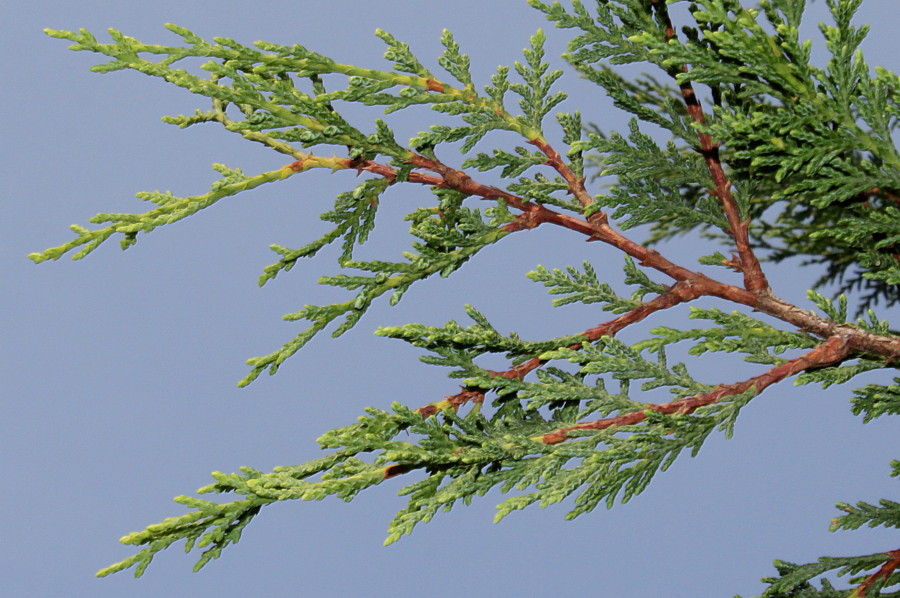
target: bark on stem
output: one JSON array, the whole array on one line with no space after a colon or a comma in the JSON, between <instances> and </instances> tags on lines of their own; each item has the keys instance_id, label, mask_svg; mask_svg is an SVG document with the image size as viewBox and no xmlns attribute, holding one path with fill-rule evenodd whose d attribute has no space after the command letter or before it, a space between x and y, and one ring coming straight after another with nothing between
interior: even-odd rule
<instances>
[{"instance_id":1,"label":"bark on stem","mask_svg":"<svg viewBox=\"0 0 900 598\"><path fill-rule=\"evenodd\" d=\"M579 201L584 208L594 203L594 199L587 191L584 185L585 177L577 177L573 171L565 164L560 155L545 139L539 137L528 141L530 144L534 145L549 158L546 163L559 173L568 184L570 193Z\"/></svg>"},{"instance_id":2,"label":"bark on stem","mask_svg":"<svg viewBox=\"0 0 900 598\"><path fill-rule=\"evenodd\" d=\"M568 440L571 432L583 430L601 430L613 427L636 424L645 419L648 411L652 411L665 414L690 414L700 407L717 403L726 397L740 394L754 387L757 394L767 387L801 371L814 367L822 367L834 364L846 358L849 352L848 344L838 337L833 337L819 345L805 355L789 361L760 375L738 383L719 386L713 391L667 403L650 405L643 410L587 422L583 422L542 435L536 439L545 444L557 444Z\"/></svg>"},{"instance_id":3,"label":"bark on stem","mask_svg":"<svg viewBox=\"0 0 900 598\"><path fill-rule=\"evenodd\" d=\"M408 181L431 186L454 189L471 196L501 200L522 212L523 220L506 225L510 231L536 227L543 223L550 223L585 235L589 241L600 241L615 247L639 261L642 266L652 268L689 287L695 296L712 296L746 306L798 327L803 331L825 339L839 335L855 352L882 356L889 360L900 360L900 338L880 336L849 325L836 323L811 311L802 309L774 296L768 286L755 291L723 283L669 261L657 251L638 244L616 231L604 220L589 222L583 219L554 211L542 205L533 203L501 189L477 182L464 172L420 155L415 155L409 160L413 165L437 174L414 171L408 175ZM372 161L348 162L348 167L381 175L391 180L396 179L396 171L389 166Z\"/></svg>"},{"instance_id":4,"label":"bark on stem","mask_svg":"<svg viewBox=\"0 0 900 598\"><path fill-rule=\"evenodd\" d=\"M613 336L628 325L641 321L653 313L699 297L691 286L683 283L676 283L666 292L630 311L608 322L600 324L581 333L586 342L593 342L604 336ZM468 401L483 402L487 389L470 387L457 394L445 396L445 400L428 404L415 410L426 418L448 408L456 410ZM517 378L521 380L529 373L548 362L548 361L535 357L500 373L487 369L493 376L510 379ZM581 348L584 341L566 347L575 350Z\"/></svg>"},{"instance_id":5,"label":"bark on stem","mask_svg":"<svg viewBox=\"0 0 900 598\"><path fill-rule=\"evenodd\" d=\"M715 188L709 191L719 199L730 228L730 233L734 239L739 258L738 266L744 275L744 286L748 291L762 291L770 287L761 266L752 249L749 238L749 221L741 219L739 210L731 191L731 183L724 171L719 154L719 144L706 133L698 130L699 153L703 156ZM703 125L705 121L702 105L689 81L678 83L688 114L695 123ZM667 10L665 2L660 0L651 0L651 4L665 24L665 38L667 42L677 36ZM668 74L677 80L677 76L682 73L688 73L688 65L683 65L678 69L670 69Z\"/></svg>"}]
</instances>

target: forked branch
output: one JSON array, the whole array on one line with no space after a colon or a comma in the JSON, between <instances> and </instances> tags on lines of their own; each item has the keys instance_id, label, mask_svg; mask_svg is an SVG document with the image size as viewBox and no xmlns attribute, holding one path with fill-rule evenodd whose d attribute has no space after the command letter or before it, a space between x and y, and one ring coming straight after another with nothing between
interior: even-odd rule
<instances>
[{"instance_id":1,"label":"forked branch","mask_svg":"<svg viewBox=\"0 0 900 598\"><path fill-rule=\"evenodd\" d=\"M710 192L718 198L728 222L740 260L737 265L744 275L744 285L747 290L757 292L769 290L768 281L752 248L749 237L749 221L742 218L737 204L732 194L732 185L723 168L719 152L719 145L708 133L698 130L698 150L704 159L715 187ZM702 105L690 81L680 79L678 74L686 74L690 71L688 65L683 65L678 69L672 69L668 72L678 83L685 106L692 120L699 125L706 124ZM665 25L665 37L667 42L677 36L664 0L651 0L653 9L659 14Z\"/></svg>"}]
</instances>

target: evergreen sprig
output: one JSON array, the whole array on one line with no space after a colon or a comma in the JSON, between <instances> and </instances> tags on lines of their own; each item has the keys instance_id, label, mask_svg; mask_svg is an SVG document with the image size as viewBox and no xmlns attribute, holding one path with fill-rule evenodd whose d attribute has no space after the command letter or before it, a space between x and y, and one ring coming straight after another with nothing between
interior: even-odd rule
<instances>
[{"instance_id":1,"label":"evergreen sprig","mask_svg":"<svg viewBox=\"0 0 900 598\"><path fill-rule=\"evenodd\" d=\"M163 225L174 223L194 214L226 197L273 182L282 180L306 169L317 167L330 167L329 159L316 159L305 162L303 169L282 168L251 177L243 174L239 169L231 169L218 163L213 167L224 176L213 183L209 192L198 196L178 197L169 192L142 192L137 194L137 198L156 204L156 208L142 214L100 213L88 220L95 224L112 223L103 228L91 230L79 225L71 225L71 230L77 234L76 238L63 245L37 253L32 253L27 256L36 263L58 259L67 253L79 247L84 247L73 255L73 259L82 259L115 234L122 234L121 246L124 250L135 244L139 233L148 233Z\"/></svg>"},{"instance_id":2,"label":"evergreen sprig","mask_svg":"<svg viewBox=\"0 0 900 598\"><path fill-rule=\"evenodd\" d=\"M117 233L126 249L143 233L191 216L230 196L319 167L360 176L321 217L331 230L295 249L272 244L278 259L262 271L260 286L337 242L339 271L318 281L349 293L349 299L326 305L308 305L284 318L308 327L273 353L252 359L243 386L279 366L324 329L341 336L383 295L394 305L415 282L450 275L485 248L519 231L550 225L617 249L626 256L621 279L633 292L621 297L590 255L580 266L538 267L527 275L547 288L555 306L599 303L611 319L535 342L498 330L482 312L466 306L472 324L409 325L378 328L378 335L405 341L424 351L422 362L449 368L449 377L464 381L460 392L415 408L394 403L388 411L372 407L356 423L326 432L319 441L327 456L267 473L247 467L234 474L216 473L199 494L228 494L226 503L184 496L175 499L190 511L122 538L139 552L99 572L100 576L131 568L141 576L156 554L180 540L200 553L197 570L239 540L245 527L267 504L287 500L353 499L367 488L414 471L420 476L400 491L409 501L388 526L388 544L444 511L496 489L509 495L498 507L496 520L532 505L548 506L571 498L567 519L632 498L686 451L694 456L715 431L731 437L741 410L762 391L789 378L799 384L840 385L871 371L898 369L900 336L871 306L898 303L900 275L900 156L892 140L900 114L900 77L881 67L872 74L859 48L867 30L851 22L861 0L828 0L833 23L820 26L830 58L823 67L812 64L812 44L799 38L804 2L762 0L757 10L734 0L697 0L688 7L689 23L675 23L665 1L605 0L595 4L528 1L558 27L575 31L565 60L633 117L625 133L583 124L580 111L552 114L567 96L554 88L563 72L549 69L542 30L533 35L522 62L500 67L479 93L468 56L447 30L434 71L405 43L380 29L387 69L348 65L303 47L258 42L249 47L226 37L208 41L179 26L167 26L183 43L177 46L146 44L110 29L111 43L101 43L90 32L46 31L109 60L92 68L99 73L130 69L162 79L208 100L209 108L163 119L182 128L211 123L291 159L289 164L255 176L216 164L220 177L205 194L183 197L155 190L137 196L157 206L144 214L102 213L89 220L102 228L73 227L75 240L30 256L34 261L85 256ZM768 578L765 596L844 596L825 575L848 577L854 596L896 596L900 550L859 556L825 557L804 566L776 560L777 577ZM374 235L377 211L395 185L426 187L432 202L408 212L410 249L399 258L359 259L357 249ZM730 268L742 277L741 285L692 269L618 231L642 227L657 245L693 231L725 251L708 251L699 264ZM778 298L760 261L798 256L825 268L809 299L819 311ZM749 378L698 381L684 363L669 364L667 354L680 342L694 355L739 353L757 369ZM412 106L430 106L442 117L405 143L398 142L387 118L359 124L345 109L347 103L382 107L387 116ZM899 503L885 499L876 505L839 503L832 530L900 526ZM871 382L853 391L852 411L866 421L900 412L900 377L892 386ZM690 317L710 322L704 329L659 324L669 312L702 297L738 308L690 307ZM451 143L467 155L458 169L437 157ZM496 131L516 133L511 144L474 149ZM631 79L619 66L646 65L654 72ZM485 368L484 357L508 359L506 371ZM485 185L476 176L490 170L502 183ZM668 402L649 402L656 389L667 389ZM840 287L834 298L818 292L833 281ZM634 343L618 337L625 328L640 334ZM850 322L851 306L868 318ZM587 174L602 181L590 189Z\"/></svg>"},{"instance_id":3,"label":"evergreen sprig","mask_svg":"<svg viewBox=\"0 0 900 598\"><path fill-rule=\"evenodd\" d=\"M640 306L645 296L652 293L657 294L666 292L667 288L650 280L646 273L640 270L629 256L626 256L624 270L625 276L624 283L638 287L628 299L618 296L609 284L599 282L594 266L585 260L582 265L583 271L571 266L563 270L555 268L551 271L540 264L535 271L527 273L530 279L543 284L551 295L566 295L552 301L555 307L576 303L604 303L603 310L619 314L628 312Z\"/></svg>"},{"instance_id":4,"label":"evergreen sprig","mask_svg":"<svg viewBox=\"0 0 900 598\"><path fill-rule=\"evenodd\" d=\"M772 222L760 222L756 234L761 244L776 238L782 244L770 246L776 262L802 254L828 267L819 284L843 282L842 290L869 289L860 310L881 299L891 306L898 301L896 243L886 240L873 247L867 229L877 232L876 241L892 234L900 179L900 157L890 137L897 125L899 88L895 75L879 67L874 78L858 49L868 30L851 24L859 2L829 1L835 24L820 26L832 57L824 69L810 64L811 42L798 38L803 5L793 2L763 2L759 12L737 3L713 0L694 3L693 16L697 21L684 43L677 43L652 24L643 1L599 5L596 19L577 1L571 14L558 3L530 2L561 27L582 30L572 42L566 58L585 76L603 86L619 107L672 132L678 138L692 143L693 127L686 127L683 112L659 96L659 87L645 83L647 93L637 93L623 84L623 78L599 61L607 57L612 64L646 62L673 73L679 83L698 82L709 86L713 94L715 118L698 126L720 142L737 169L748 169L754 183L741 194L757 214L776 204L780 216ZM652 222L659 240L695 227L719 226L699 217L692 222L659 215ZM665 196L664 186L648 196L635 195L635 204ZM703 194L682 192L681 201L700 202ZM622 170L640 168L637 159ZM692 68L675 73L683 64Z\"/></svg>"},{"instance_id":5,"label":"evergreen sprig","mask_svg":"<svg viewBox=\"0 0 900 598\"><path fill-rule=\"evenodd\" d=\"M657 355L657 361L646 360L641 354L641 347L631 347L613 337L604 337L596 344L583 346L580 350L565 348L550 351L542 355L543 359L566 359L581 366L580 371L585 374L611 374L615 380L648 380L641 385L641 390L646 391L661 387L671 387L669 391L681 398L712 391L712 386L700 383L693 379L682 362L668 367L666 354L662 347L654 348Z\"/></svg>"},{"instance_id":6,"label":"evergreen sprig","mask_svg":"<svg viewBox=\"0 0 900 598\"><path fill-rule=\"evenodd\" d=\"M717 309L707 309L691 308L690 319L707 319L716 324L716 328L681 330L660 326L649 331L654 337L639 342L635 347L653 352L662 351L668 345L687 340L695 340L688 352L692 355L701 355L708 352L746 353L745 361L756 363L778 365L787 360L779 355L790 349L810 349L817 344L816 340L808 335L779 330L747 315L737 312L725 313Z\"/></svg>"},{"instance_id":7,"label":"evergreen sprig","mask_svg":"<svg viewBox=\"0 0 900 598\"><path fill-rule=\"evenodd\" d=\"M900 378L894 378L895 384L888 386L884 385L870 384L854 390L855 395L852 399L852 410L855 415L863 414L863 421L867 423L872 420L883 415L900 415Z\"/></svg>"},{"instance_id":8,"label":"evergreen sprig","mask_svg":"<svg viewBox=\"0 0 900 598\"><path fill-rule=\"evenodd\" d=\"M476 324L464 328L454 321L450 321L441 328L414 324L395 327L383 327L376 330L377 335L404 340L415 346L428 350L452 348L460 350L475 356L490 353L502 353L508 358L513 359L524 356L531 356L583 341L583 335L572 335L544 341L525 341L515 333L505 336L495 329L484 315L471 306L466 305L466 313Z\"/></svg>"}]
</instances>

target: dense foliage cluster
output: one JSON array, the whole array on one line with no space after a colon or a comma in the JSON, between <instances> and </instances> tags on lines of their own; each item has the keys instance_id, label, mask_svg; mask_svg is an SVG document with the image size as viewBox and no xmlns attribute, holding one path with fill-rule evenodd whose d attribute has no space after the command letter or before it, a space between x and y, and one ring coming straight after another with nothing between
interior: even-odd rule
<instances>
[{"instance_id":1,"label":"dense foliage cluster","mask_svg":"<svg viewBox=\"0 0 900 598\"><path fill-rule=\"evenodd\" d=\"M575 31L565 60L633 117L627 132L604 131L582 123L579 112L553 113L567 95L554 87L561 75L545 62L543 33L534 34L521 62L501 69L480 89L471 78L469 58L446 31L437 73L418 59L405 44L384 31L386 70L346 65L304 47L203 39L176 25L166 26L184 42L177 46L149 45L110 29L111 43L99 42L89 31L47 31L83 50L110 57L93 71L133 69L211 99L211 108L164 120L181 127L211 122L288 157L288 164L254 176L217 164L221 178L204 194L182 197L156 191L138 195L155 206L144 214L99 213L66 244L30 256L37 263L73 252L80 259L114 236L128 249L145 233L195 214L230 196L320 167L360 175L321 218L333 228L299 249L273 245L278 260L263 270L261 285L333 243L340 244L339 272L319 282L349 291L344 303L306 306L284 318L308 323L304 331L268 355L253 358L241 386L277 369L321 330L338 336L356 324L376 300L396 304L418 280L451 274L486 247L522 230L553 225L624 253L623 280L633 291L622 297L586 262L559 270L538 266L528 276L548 289L556 305L597 303L610 317L601 323L536 342L500 332L473 306L466 307L471 322L379 328L378 334L421 347L424 363L446 367L464 386L458 394L427 405L371 408L357 422L321 435L322 458L265 472L247 467L233 474L218 473L199 493L232 495L227 503L180 495L176 500L190 511L124 537L122 542L142 547L136 554L99 572L100 576L133 567L140 576L158 552L181 540L200 552L198 569L235 541L263 507L277 501L335 496L348 501L370 486L415 471L419 477L400 491L410 499L389 525L389 544L441 512L497 488L510 496L498 506L497 519L536 503L544 507L574 496L569 519L638 494L683 452L696 453L712 432L731 433L740 409L766 388L787 379L827 386L900 364L900 336L871 309L900 302L900 157L891 138L900 117L900 77L885 69L870 70L858 48L867 30L850 22L861 0L828 0L834 23L820 25L830 57L824 68L810 63L811 43L798 38L803 0L762 0L755 10L735 0L599 0L594 4L528 1L559 28ZM899 581L900 550L800 564L777 562L766 596L888 596ZM363 261L355 253L371 234L383 195L395 184L428 188L434 201L407 214L413 244L399 258ZM840 287L834 300L811 289L809 305L793 305L777 297L761 264L798 255L825 267L820 284ZM695 355L711 352L738 354L759 368L754 377L708 384L697 381L685 365L667 360L667 349L679 342ZM387 115L425 104L443 116L404 144L385 121L351 123L347 105L383 106ZM841 503L833 527L900 526L900 504L885 499L877 505ZM869 384L856 389L851 408L866 420L900 413L900 376L891 385ZM700 297L718 298L723 308L688 308L698 328L654 327L633 345L617 339L617 332L650 318L655 322ZM710 242L701 270L673 262L651 245L694 230ZM519 145L475 151L496 130L516 133ZM461 168L450 167L437 156L451 147L467 154ZM487 370L481 357L500 354L510 361L506 371ZM619 67L633 62L658 73L631 79ZM647 403L644 391L668 389L670 402ZM638 241L622 231L649 224L650 239ZM851 589L838 591L824 575L848 576ZM739 272L744 284L727 284L713 274ZM503 187L478 181L484 171L496 171ZM675 23L668 4L676 5L689 23ZM859 299L851 321L846 290ZM181 68L196 57L206 60L200 69Z\"/></svg>"}]
</instances>

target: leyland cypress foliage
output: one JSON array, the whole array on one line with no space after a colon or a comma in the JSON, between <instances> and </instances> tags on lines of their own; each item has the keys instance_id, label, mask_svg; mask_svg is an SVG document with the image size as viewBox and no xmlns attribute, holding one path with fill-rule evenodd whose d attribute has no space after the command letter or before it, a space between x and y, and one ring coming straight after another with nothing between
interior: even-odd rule
<instances>
[{"instance_id":1,"label":"leyland cypress foliage","mask_svg":"<svg viewBox=\"0 0 900 598\"><path fill-rule=\"evenodd\" d=\"M139 552L97 573L102 576L132 567L140 576L158 552L181 540L199 553L197 570L239 539L245 526L269 503L287 500L353 499L368 487L417 471L419 478L399 491L410 500L389 525L389 544L438 513L497 488L510 496L498 506L496 520L536 503L545 507L575 495L567 519L630 499L684 452L695 454L712 432L730 435L741 408L771 385L788 381L827 386L859 377L851 408L865 420L900 413L900 376L890 386L868 383L866 371L899 368L900 335L871 308L900 302L900 157L891 139L900 115L900 78L885 68L870 68L857 48L868 30L851 22L861 0L827 0L834 22L820 26L830 58L824 67L810 63L811 42L798 39L803 0L762 0L756 9L734 0L694 0L677 23L663 0L597 0L595 4L528 1L552 23L573 34L565 60L633 117L627 131L603 131L556 107L566 98L544 58L544 33L534 34L521 62L499 68L488 84L471 80L469 61L448 31L441 37L445 52L434 61L418 59L407 45L379 29L388 65L350 66L303 47L258 42L248 47L226 37L205 41L182 27L166 26L184 40L177 46L149 45L110 29L111 43L100 42L87 30L46 32L111 60L92 67L99 73L132 68L212 100L209 108L164 120L182 127L211 122L285 156L271 170L253 175L217 164L221 178L206 192L184 198L157 191L138 195L154 205L144 214L102 213L90 219L98 228L73 226L74 240L30 256L35 262L87 254L112 237L127 249L144 234L210 207L216 202L264 184L282 185L314 167L346 172L349 187L321 217L334 228L299 249L273 245L277 260L262 271L261 285L334 242L342 247L336 274L319 282L348 290L345 303L306 306L284 318L305 322L305 330L268 355L252 358L241 386L277 369L321 330L339 336L357 323L376 300L396 304L412 284L431 276L447 277L485 248L521 231L547 225L620 250L630 296L619 296L590 263L590 246L564 270L537 266L527 276L546 287L557 305L594 302L609 315L598 325L538 341L500 332L474 306L465 307L471 322L379 328L378 334L421 347L424 363L446 367L464 385L461 392L430 404L371 407L356 423L324 433L319 440L325 457L265 472L247 467L233 474L218 473L199 493L228 495L225 503L180 495L187 512L122 538ZM900 550L853 557L828 557L806 565L777 562L766 596L895 596L888 588L900 582ZM371 233L384 192L399 184L431 191L433 202L408 214L413 243L404 255L363 262L355 254ZM778 298L761 261L799 255L825 268L820 284L838 283L834 299L810 290L808 303L795 305ZM759 368L751 378L699 383L684 364L668 362L667 349L678 342L697 355L713 351L741 355ZM385 121L353 122L344 114L349 103L383 107L387 115L423 104L446 116L404 144ZM885 499L877 505L839 503L833 529L900 525L900 504ZM708 239L709 253L697 264L675 263L650 245L692 231ZM489 153L477 152L479 141L500 130L520 141ZM698 327L686 329L665 326L668 310L688 310ZM617 339L617 332L645 321L652 327L633 345ZM478 364L489 354L505 355L509 367L497 372ZM647 403L644 392L661 387L672 393L669 403ZM468 156L459 169L439 158L455 147ZM618 66L640 63L649 74L630 80ZM716 298L720 306L702 310L687 305L700 297ZM727 284L716 276L730 269L742 275L742 285ZM497 170L504 186L485 184L479 174ZM185 58L206 58L201 71L182 68ZM627 230L649 224L650 239L628 235ZM849 589L837 591L823 574L842 579ZM840 291L855 291L854 307Z\"/></svg>"}]
</instances>

